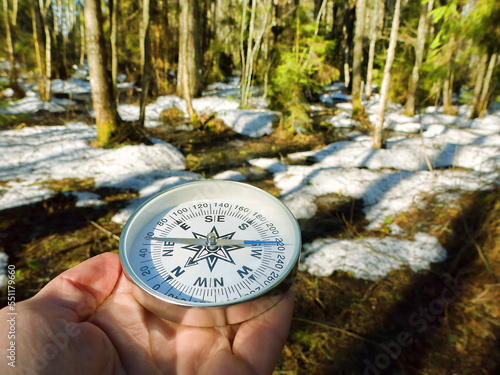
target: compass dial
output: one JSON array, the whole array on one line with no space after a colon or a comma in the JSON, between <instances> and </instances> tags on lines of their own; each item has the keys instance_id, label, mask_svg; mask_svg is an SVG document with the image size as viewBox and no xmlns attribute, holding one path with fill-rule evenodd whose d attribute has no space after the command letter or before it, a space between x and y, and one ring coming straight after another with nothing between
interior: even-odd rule
<instances>
[{"instance_id":1,"label":"compass dial","mask_svg":"<svg viewBox=\"0 0 500 375\"><path fill-rule=\"evenodd\" d=\"M135 296L145 307L165 318L188 325L213 326L237 323L261 313L277 303L286 289L292 284L300 254L300 233L296 220L287 208L277 199L265 192L249 185L226 181L205 181L187 184L161 193L144 204L132 215L124 229L120 244L121 259L126 273L136 286L133 290Z\"/></svg>"}]
</instances>

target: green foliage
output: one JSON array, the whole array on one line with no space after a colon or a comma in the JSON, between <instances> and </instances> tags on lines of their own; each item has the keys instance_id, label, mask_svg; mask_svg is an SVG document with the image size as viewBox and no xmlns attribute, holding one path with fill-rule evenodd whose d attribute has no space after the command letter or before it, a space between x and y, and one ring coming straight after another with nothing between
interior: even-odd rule
<instances>
[{"instance_id":1,"label":"green foliage","mask_svg":"<svg viewBox=\"0 0 500 375\"><path fill-rule=\"evenodd\" d=\"M270 88L269 87L271 107L282 112L286 120L286 126L291 132L295 131L296 125L303 126L309 118L307 112L307 102L304 95L304 90L314 91L316 83L311 79L302 71L294 53L283 53L281 57L281 62L276 68L272 77Z\"/></svg>"},{"instance_id":2,"label":"green foliage","mask_svg":"<svg viewBox=\"0 0 500 375\"><path fill-rule=\"evenodd\" d=\"M473 8L466 16L464 20L464 29L475 45L485 48L491 52L498 52L500 49L500 24L498 20L500 19L500 3L496 0L480 0L475 3Z\"/></svg>"},{"instance_id":3,"label":"green foliage","mask_svg":"<svg viewBox=\"0 0 500 375\"><path fill-rule=\"evenodd\" d=\"M330 83L340 78L340 70L328 63L326 58L334 54L338 45L338 41L329 39L323 34L319 32L320 28L311 16L310 4L302 4L297 10L295 21L289 20L290 26L287 37L281 39L281 43L277 46L276 63L270 73L271 79L269 90L270 103L272 108L283 112L287 129L293 132L298 128L305 130L309 129L308 103L306 99L306 94L311 96L320 89L320 85Z\"/></svg>"}]
</instances>

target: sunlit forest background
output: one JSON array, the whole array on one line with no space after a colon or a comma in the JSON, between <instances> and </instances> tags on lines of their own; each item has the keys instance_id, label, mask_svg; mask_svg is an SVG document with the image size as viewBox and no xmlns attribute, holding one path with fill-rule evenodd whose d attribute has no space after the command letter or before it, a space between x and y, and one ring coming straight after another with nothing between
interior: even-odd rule
<instances>
[{"instance_id":1,"label":"sunlit forest background","mask_svg":"<svg viewBox=\"0 0 500 375\"><path fill-rule=\"evenodd\" d=\"M88 143L93 149L104 150L166 142L178 148L185 179L209 178L233 168L248 182L280 197L286 195L276 172L248 165L251 158L273 158L291 172L322 162L317 153L288 158L293 153L316 150L360 136L372 153L386 149L393 135L412 140L423 135L422 115L439 115L454 130L473 126L486 117L494 130L475 144L499 147L500 66L500 0L149 0L2 0L0 32L0 130L6 138L28 128L55 127L75 122L97 127ZM500 198L498 154L488 159L493 165L488 186L459 192L451 204L428 192L421 204L382 218L376 230L368 230L364 207L370 204L365 196L350 196L347 188L314 195L315 216L299 218L305 243L321 238L359 241L396 236L394 224L399 230L398 239L412 241L420 231L436 237L447 253L446 259L416 273L408 264L381 277L359 277L351 272L334 268L327 276L300 270L297 277L295 314L288 340L274 374L498 374L500 359ZM121 224L111 219L126 203L143 195L140 188L100 184L92 177L48 178L29 184L53 191L51 197L0 207L0 248L17 267L18 300L31 297L56 275L90 257L106 251L117 251ZM242 134L227 127L215 111L199 112L196 102L214 93L232 101L240 109L273 115L273 134ZM22 177L6 161L14 155L7 147L0 150L0 197ZM424 170L437 185L441 173L470 171L469 160L461 164L437 165L425 155ZM159 127L148 126L148 107L166 99L185 102L185 111L172 106L158 114ZM418 125L414 133L402 135L387 126L388 115L396 110L407 122ZM79 207L67 192L91 192L106 203L97 207ZM395 164L371 167L365 159L358 173L400 173ZM19 102L36 97L41 102L36 112L8 111ZM444 305L434 303L451 284L456 298ZM57 89L55 82L87 88L80 94ZM343 131L325 120L337 115L352 128ZM138 107L134 119L126 119L123 112L126 105ZM303 189L316 184L313 173L304 178ZM50 111L50 102L65 106L61 112Z\"/></svg>"}]
</instances>

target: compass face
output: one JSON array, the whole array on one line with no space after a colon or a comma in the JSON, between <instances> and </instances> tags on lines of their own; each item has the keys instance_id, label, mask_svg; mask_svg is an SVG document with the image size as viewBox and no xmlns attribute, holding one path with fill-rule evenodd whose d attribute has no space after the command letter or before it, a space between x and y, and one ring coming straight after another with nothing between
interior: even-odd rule
<instances>
[{"instance_id":1,"label":"compass face","mask_svg":"<svg viewBox=\"0 0 500 375\"><path fill-rule=\"evenodd\" d=\"M125 272L138 287L139 301L167 318L185 322L189 307L198 309L197 315L202 320L207 320L199 310L217 308L225 317L215 319L228 323L228 310L233 306L246 304L248 311L231 320L241 320L264 310L255 304L248 303L291 284L296 269L300 251L300 232L296 221L288 209L277 199L265 192L249 185L225 181L204 181L184 185L159 194L140 207L129 220L123 231L120 246L120 253ZM175 309L172 305L186 307L179 313L164 312ZM198 325L215 325L207 322L199 324L191 319L188 324Z\"/></svg>"}]
</instances>

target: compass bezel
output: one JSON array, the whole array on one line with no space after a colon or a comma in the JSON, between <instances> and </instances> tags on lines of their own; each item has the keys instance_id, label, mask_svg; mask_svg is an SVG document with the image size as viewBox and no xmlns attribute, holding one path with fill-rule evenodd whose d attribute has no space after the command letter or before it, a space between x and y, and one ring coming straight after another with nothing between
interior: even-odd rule
<instances>
[{"instance_id":1,"label":"compass bezel","mask_svg":"<svg viewBox=\"0 0 500 375\"><path fill-rule=\"evenodd\" d=\"M125 275L133 283L132 292L135 298L146 308L156 314L169 320L187 325L206 326L218 326L239 323L263 312L275 305L293 283L297 271L301 247L301 234L297 221L291 212L280 200L268 193L254 186L239 182L220 180L204 180L179 185L161 192L148 199L131 215L123 229L120 239L120 257ZM129 259L129 254L132 249L132 244L146 224L162 213L167 212L178 205L197 200L234 199L244 202L251 198L251 202L258 202L266 207L265 212L278 212L280 220L286 220L286 224L280 221L280 225L291 225L293 236L293 247L290 261L281 272L279 277L262 290L235 300L216 302L196 302L179 300L165 295L154 290L141 279L134 271Z\"/></svg>"}]
</instances>

